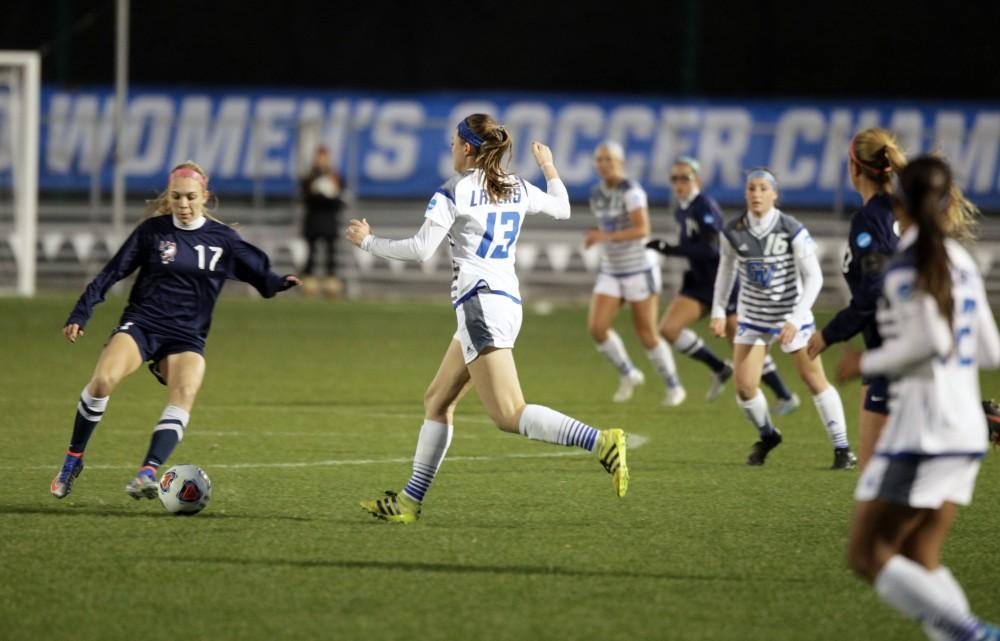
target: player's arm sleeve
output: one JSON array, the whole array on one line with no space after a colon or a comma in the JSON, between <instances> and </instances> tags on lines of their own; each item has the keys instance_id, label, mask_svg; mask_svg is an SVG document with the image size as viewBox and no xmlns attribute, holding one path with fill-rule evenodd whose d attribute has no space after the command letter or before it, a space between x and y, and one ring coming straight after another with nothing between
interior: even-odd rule
<instances>
[{"instance_id":1,"label":"player's arm sleeve","mask_svg":"<svg viewBox=\"0 0 1000 641\"><path fill-rule=\"evenodd\" d=\"M926 293L908 286L901 287L899 282L887 283L885 295L889 302L889 309L895 320L895 335L885 340L880 347L864 352L861 359L861 370L864 375L877 375L896 376L915 366L935 357L947 357L953 348L952 332L947 321L939 312L936 301ZM906 292L902 297L900 291Z\"/></svg>"},{"instance_id":2,"label":"player's arm sleeve","mask_svg":"<svg viewBox=\"0 0 1000 641\"><path fill-rule=\"evenodd\" d=\"M235 239L231 246L233 254L230 277L234 279L250 284L265 298L270 298L283 291L293 286L286 278L275 273L271 270L270 260L265 252L241 238L234 233Z\"/></svg>"},{"instance_id":3,"label":"player's arm sleeve","mask_svg":"<svg viewBox=\"0 0 1000 641\"><path fill-rule=\"evenodd\" d=\"M86 287L68 318L65 325L77 324L82 328L86 325L93 312L94 307L105 300L106 293L114 284L130 275L141 263L144 254L143 249L147 245L144 226L140 225L129 236L116 253L100 272Z\"/></svg>"},{"instance_id":4,"label":"player's arm sleeve","mask_svg":"<svg viewBox=\"0 0 1000 641\"><path fill-rule=\"evenodd\" d=\"M852 254L858 262L861 272L859 285L854 291L848 307L840 310L821 332L827 345L848 340L860 332L875 316L878 300L882 290L884 269L889 257L876 250L874 242L866 248L858 247L854 240L861 233L877 234L877 230L870 230L863 226L852 227L849 241Z\"/></svg>"},{"instance_id":5,"label":"player's arm sleeve","mask_svg":"<svg viewBox=\"0 0 1000 641\"><path fill-rule=\"evenodd\" d=\"M736 279L736 255L729 241L725 238L720 245L720 261L715 280L711 318L725 318L727 305Z\"/></svg>"},{"instance_id":6,"label":"player's arm sleeve","mask_svg":"<svg viewBox=\"0 0 1000 641\"><path fill-rule=\"evenodd\" d=\"M792 311L789 321L799 327L809 315L822 287L823 281L822 271L815 249L815 244L807 230L803 229L792 239L792 247L796 266L802 282L802 288L799 299Z\"/></svg>"},{"instance_id":7,"label":"player's arm sleeve","mask_svg":"<svg viewBox=\"0 0 1000 641\"><path fill-rule=\"evenodd\" d=\"M379 257L407 261L424 262L432 256L442 241L448 234L449 228L443 227L429 216L415 235L409 238L400 240L392 240L369 235L362 242L361 249Z\"/></svg>"},{"instance_id":8,"label":"player's arm sleeve","mask_svg":"<svg viewBox=\"0 0 1000 641\"><path fill-rule=\"evenodd\" d=\"M1000 336L983 285L980 283L977 305L977 362L980 367L986 369L995 369L1000 368Z\"/></svg>"},{"instance_id":9,"label":"player's arm sleeve","mask_svg":"<svg viewBox=\"0 0 1000 641\"><path fill-rule=\"evenodd\" d=\"M699 242L682 244L682 253L691 259L716 259L720 254L720 234L722 229L723 219L722 215L714 201L710 201L709 206L697 214L697 223L699 227Z\"/></svg>"},{"instance_id":10,"label":"player's arm sleeve","mask_svg":"<svg viewBox=\"0 0 1000 641\"><path fill-rule=\"evenodd\" d=\"M570 205L568 192L562 180L557 178L547 181L547 188L544 192L531 183L520 179L528 199L527 214L541 213L556 219L568 219L570 215Z\"/></svg>"}]
</instances>

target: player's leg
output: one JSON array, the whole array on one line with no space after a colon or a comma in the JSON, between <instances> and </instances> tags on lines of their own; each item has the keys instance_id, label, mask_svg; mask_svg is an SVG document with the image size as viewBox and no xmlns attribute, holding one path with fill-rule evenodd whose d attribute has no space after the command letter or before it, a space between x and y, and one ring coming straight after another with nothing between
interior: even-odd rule
<instances>
[{"instance_id":1,"label":"player's leg","mask_svg":"<svg viewBox=\"0 0 1000 641\"><path fill-rule=\"evenodd\" d=\"M863 469L871 458L876 448L877 443L888 420L888 383L886 379L880 378L874 378L867 384L862 385L861 390L858 430L858 453L859 465Z\"/></svg>"},{"instance_id":2,"label":"player's leg","mask_svg":"<svg viewBox=\"0 0 1000 641\"><path fill-rule=\"evenodd\" d=\"M822 364L821 355L811 359L803 347L790 352L798 372L813 396L814 403L822 423L834 448L834 459L831 469L852 469L856 467L857 459L850 449L847 435L845 415L841 398L836 388L827 379Z\"/></svg>"},{"instance_id":3,"label":"player's leg","mask_svg":"<svg viewBox=\"0 0 1000 641\"><path fill-rule=\"evenodd\" d=\"M667 390L662 404L669 406L676 406L682 403L686 395L677 375L676 365L669 346L659 335L656 328L656 317L658 310L658 295L654 293L640 300L629 301L634 327L640 342L646 350L647 357L664 382Z\"/></svg>"},{"instance_id":4,"label":"player's leg","mask_svg":"<svg viewBox=\"0 0 1000 641\"><path fill-rule=\"evenodd\" d=\"M600 430L545 406L525 403L511 349L490 349L481 352L468 366L473 384L486 411L500 429L550 443L578 447L596 453L605 469L612 475L617 496L624 496L628 489L627 446L624 432L619 429Z\"/></svg>"},{"instance_id":5,"label":"player's leg","mask_svg":"<svg viewBox=\"0 0 1000 641\"><path fill-rule=\"evenodd\" d=\"M71 440L62 467L50 484L50 493L57 498L63 498L71 492L75 481L84 468L83 455L88 442L105 412L111 393L123 379L138 369L142 363L142 356L136 340L124 330L113 335L103 350L90 380L82 391L77 407Z\"/></svg>"},{"instance_id":6,"label":"player's leg","mask_svg":"<svg viewBox=\"0 0 1000 641\"><path fill-rule=\"evenodd\" d=\"M613 321L623 303L619 293L613 291L620 285L614 277L604 274L599 274L597 284L591 298L588 314L588 331L595 342L598 350L618 372L620 379L619 387L613 396L614 402L623 402L631 398L635 387L644 382L644 375L634 365L628 355L622 340L612 327Z\"/></svg>"},{"instance_id":7,"label":"player's leg","mask_svg":"<svg viewBox=\"0 0 1000 641\"><path fill-rule=\"evenodd\" d=\"M206 367L203 355L192 350L168 355L159 360L159 369L167 383L168 393L168 402L155 426L140 470L126 488L126 492L135 499L146 498L155 498L157 490L156 474L158 470L168 459L183 437L195 399L203 381Z\"/></svg>"},{"instance_id":8,"label":"player's leg","mask_svg":"<svg viewBox=\"0 0 1000 641\"><path fill-rule=\"evenodd\" d=\"M708 312L708 307L696 299L680 294L671 301L659 327L661 335L679 352L707 366L712 372L713 380L705 400L714 401L721 393L725 384L732 376L733 370L731 365L719 358L689 326L693 324Z\"/></svg>"},{"instance_id":9,"label":"player's leg","mask_svg":"<svg viewBox=\"0 0 1000 641\"><path fill-rule=\"evenodd\" d=\"M770 451L781 443L782 437L772 422L765 397L759 386L760 378L767 347L766 341L748 336L746 342L741 342L738 336L734 346L734 379L737 390L738 403L744 415L759 433L759 440L755 442L746 461L748 465L762 465Z\"/></svg>"}]
</instances>

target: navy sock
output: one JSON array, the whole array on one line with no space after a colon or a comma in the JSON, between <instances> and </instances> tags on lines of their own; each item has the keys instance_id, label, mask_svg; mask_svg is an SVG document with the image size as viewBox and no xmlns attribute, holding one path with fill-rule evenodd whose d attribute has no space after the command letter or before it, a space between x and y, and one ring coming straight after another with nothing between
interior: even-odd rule
<instances>
[{"instance_id":1,"label":"navy sock","mask_svg":"<svg viewBox=\"0 0 1000 641\"><path fill-rule=\"evenodd\" d=\"M180 408L169 404L165 409L158 423L153 432L148 450L142 466L149 466L158 469L160 465L166 462L183 437L184 430L189 419L189 413Z\"/></svg>"},{"instance_id":2,"label":"navy sock","mask_svg":"<svg viewBox=\"0 0 1000 641\"><path fill-rule=\"evenodd\" d=\"M83 453L91 436L102 418L109 400L109 396L96 398L90 395L85 386L79 400L70 443L68 448L70 452L77 454Z\"/></svg>"},{"instance_id":3,"label":"navy sock","mask_svg":"<svg viewBox=\"0 0 1000 641\"><path fill-rule=\"evenodd\" d=\"M692 330L684 328L672 345L679 351L689 357L706 364L713 372L717 374L723 371L726 366L723 360L719 358L709 349L705 345L703 340Z\"/></svg>"},{"instance_id":4,"label":"navy sock","mask_svg":"<svg viewBox=\"0 0 1000 641\"><path fill-rule=\"evenodd\" d=\"M783 400L788 400L792 398L792 394L777 371L776 366L769 355L765 361L762 374L762 381L774 392L778 399Z\"/></svg>"}]
</instances>

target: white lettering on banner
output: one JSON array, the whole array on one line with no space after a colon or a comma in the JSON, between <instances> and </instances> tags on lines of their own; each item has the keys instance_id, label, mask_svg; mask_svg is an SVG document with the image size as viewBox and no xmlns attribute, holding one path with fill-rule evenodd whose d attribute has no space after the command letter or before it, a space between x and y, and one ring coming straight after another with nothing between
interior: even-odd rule
<instances>
[{"instance_id":1,"label":"white lettering on banner","mask_svg":"<svg viewBox=\"0 0 1000 641\"><path fill-rule=\"evenodd\" d=\"M987 192L993 189L996 178L998 147L1000 143L1000 112L978 112L966 141L964 115L959 112L944 111L938 113L935 124L935 145L952 164L953 171L959 185L971 192Z\"/></svg>"},{"instance_id":2,"label":"white lettering on banner","mask_svg":"<svg viewBox=\"0 0 1000 641\"><path fill-rule=\"evenodd\" d=\"M291 165L289 169L293 177L302 176L310 170L317 146L326 145L333 168L343 174L347 160L344 156L348 138L352 104L350 100L340 99L330 103L328 113L323 102L319 100L307 99L301 103L297 119L298 131L292 151Z\"/></svg>"},{"instance_id":3,"label":"white lettering on banner","mask_svg":"<svg viewBox=\"0 0 1000 641\"><path fill-rule=\"evenodd\" d=\"M627 151L626 156L626 173L631 176L643 178L645 183L649 159L648 154L637 150L629 150L630 139L635 139L647 142L651 140L656 127L656 117L652 108L639 105L626 105L614 108L608 118L607 133L607 139L619 141Z\"/></svg>"},{"instance_id":4,"label":"white lettering on banner","mask_svg":"<svg viewBox=\"0 0 1000 641\"><path fill-rule=\"evenodd\" d=\"M817 169L816 159L810 155L799 154L797 162L792 163L796 157L796 144L799 138L809 142L817 142L821 140L825 131L824 115L818 109L808 108L797 108L786 111L779 118L769 166L778 178L782 189L793 189L806 188L815 181Z\"/></svg>"},{"instance_id":5,"label":"white lettering on banner","mask_svg":"<svg viewBox=\"0 0 1000 641\"><path fill-rule=\"evenodd\" d=\"M343 174L346 170L348 162L345 156L348 140L351 135L350 123L352 103L349 99L339 99L334 102L331 107L323 137L323 142L328 148L333 165Z\"/></svg>"},{"instance_id":6,"label":"white lettering on banner","mask_svg":"<svg viewBox=\"0 0 1000 641\"><path fill-rule=\"evenodd\" d=\"M149 176L161 173L163 162L167 155L167 148L173 126L174 104L167 96L150 94L140 96L129 102L123 135L124 169L126 175L136 175Z\"/></svg>"},{"instance_id":7,"label":"white lettering on banner","mask_svg":"<svg viewBox=\"0 0 1000 641\"><path fill-rule=\"evenodd\" d=\"M297 124L293 119L295 114L296 106L295 99L289 98L263 97L257 101L254 118L251 127L248 153L244 161L243 172L246 177L255 178L273 178L287 175L287 162L270 156L271 152L285 148L290 140L289 130Z\"/></svg>"},{"instance_id":8,"label":"white lettering on banner","mask_svg":"<svg viewBox=\"0 0 1000 641\"><path fill-rule=\"evenodd\" d=\"M691 141L700 124L701 118L700 109L692 107L675 108L664 107L660 113L660 124L654 144L652 154L651 173L648 184L661 186L669 184L669 174L670 168L678 156L685 155L693 155L693 145Z\"/></svg>"},{"instance_id":9,"label":"white lettering on banner","mask_svg":"<svg viewBox=\"0 0 1000 641\"><path fill-rule=\"evenodd\" d=\"M715 184L717 170L724 187L740 187L743 183L744 157L749 147L753 121L750 114L744 109L732 108L730 109L706 109L700 144L697 156L701 166L701 179L706 184Z\"/></svg>"},{"instance_id":10,"label":"white lettering on banner","mask_svg":"<svg viewBox=\"0 0 1000 641\"><path fill-rule=\"evenodd\" d=\"M593 166L592 155L593 149L599 141L603 128L603 111L595 105L578 103L567 105L558 113L553 138L553 156L561 177L569 184L585 183L591 179ZM578 143L578 137L581 133L590 139L589 144L584 142ZM581 146L585 150L579 150Z\"/></svg>"},{"instance_id":11,"label":"white lettering on banner","mask_svg":"<svg viewBox=\"0 0 1000 641\"><path fill-rule=\"evenodd\" d=\"M229 96L221 100L216 117L212 118L212 101L208 96L192 95L182 100L170 166L167 170L186 160L195 160L213 178L237 178L250 111L250 99L242 96Z\"/></svg>"},{"instance_id":12,"label":"white lettering on banner","mask_svg":"<svg viewBox=\"0 0 1000 641\"><path fill-rule=\"evenodd\" d=\"M920 153L923 147L924 133L924 117L917 109L901 109L894 111L889 123L889 128L896 136L905 155L910 158Z\"/></svg>"},{"instance_id":13,"label":"white lettering on banner","mask_svg":"<svg viewBox=\"0 0 1000 641\"><path fill-rule=\"evenodd\" d=\"M486 101L466 101L457 103L451 110L446 122L442 129L444 146L438 162L438 168L439 176L443 179L447 179L455 174L450 148L459 121L472 114L481 113L490 115L496 119L502 124L507 125L499 116L499 111L494 103ZM515 145L521 141L515 138Z\"/></svg>"},{"instance_id":14,"label":"white lettering on banner","mask_svg":"<svg viewBox=\"0 0 1000 641\"><path fill-rule=\"evenodd\" d=\"M79 94L74 96L62 93L54 94L49 104L46 164L46 171L57 174L73 173L74 163L79 155L76 171L83 172L95 171L109 161L113 135L113 96L106 96L103 101L103 107L98 114L99 96L91 94Z\"/></svg>"},{"instance_id":15,"label":"white lettering on banner","mask_svg":"<svg viewBox=\"0 0 1000 641\"><path fill-rule=\"evenodd\" d=\"M363 165L365 173L368 177L377 180L395 181L410 177L416 172L420 140L419 135L413 131L418 130L426 123L426 116L423 106L417 101L391 101L385 103L378 112L372 131L372 141L376 148L368 152Z\"/></svg>"},{"instance_id":16,"label":"white lettering on banner","mask_svg":"<svg viewBox=\"0 0 1000 641\"><path fill-rule=\"evenodd\" d=\"M530 142L536 140L542 142L548 141L553 119L552 109L546 103L534 102L517 102L509 106L502 120L515 141L525 141L529 144L515 145L514 154L511 165L511 172L533 181L541 174L530 148Z\"/></svg>"}]
</instances>

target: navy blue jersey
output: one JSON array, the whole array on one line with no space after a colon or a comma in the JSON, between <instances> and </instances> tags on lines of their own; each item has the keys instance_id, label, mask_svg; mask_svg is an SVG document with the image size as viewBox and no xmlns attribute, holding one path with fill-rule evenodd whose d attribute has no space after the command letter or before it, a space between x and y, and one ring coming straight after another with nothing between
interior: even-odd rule
<instances>
[{"instance_id":1,"label":"navy blue jersey","mask_svg":"<svg viewBox=\"0 0 1000 641\"><path fill-rule=\"evenodd\" d=\"M719 263L719 236L724 224L723 215L717 203L710 197L704 194L699 194L685 207L678 207L675 211L675 216L679 229L678 245L673 253L688 258L689 268L684 275L685 286L705 295L710 302L712 296L716 273Z\"/></svg>"},{"instance_id":2,"label":"navy blue jersey","mask_svg":"<svg viewBox=\"0 0 1000 641\"><path fill-rule=\"evenodd\" d=\"M115 255L86 288L65 324L77 323L82 329L91 316L95 305L103 301L112 285L139 269L139 273L132 288L121 322L134 322L147 330L170 336L186 336L204 340L208 333L215 303L227 278L249 283L267 298L288 288L285 279L271 271L269 259L264 252L243 240L233 228L209 219L198 229L186 230L176 227L172 215L150 217L138 225Z\"/></svg>"},{"instance_id":3,"label":"navy blue jersey","mask_svg":"<svg viewBox=\"0 0 1000 641\"><path fill-rule=\"evenodd\" d=\"M843 271L852 296L849 306L841 310L821 332L827 345L848 340L861 331L867 348L878 347L881 343L875 319L877 304L881 293L885 266L896 249L898 237L894 229L895 222L890 197L886 194L879 194L872 197L852 218L849 239L849 246L843 262Z\"/></svg>"}]
</instances>

